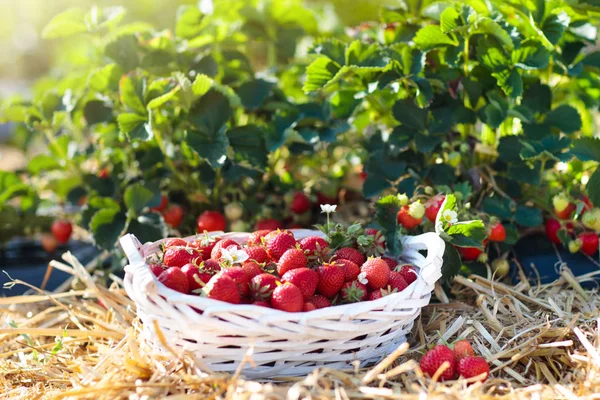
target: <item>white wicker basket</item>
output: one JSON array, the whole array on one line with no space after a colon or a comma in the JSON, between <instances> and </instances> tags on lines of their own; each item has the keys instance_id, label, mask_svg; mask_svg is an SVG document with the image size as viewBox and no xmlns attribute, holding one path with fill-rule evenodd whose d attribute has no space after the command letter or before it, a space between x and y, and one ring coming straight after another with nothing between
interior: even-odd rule
<instances>
[{"instance_id":1,"label":"white wicker basket","mask_svg":"<svg viewBox=\"0 0 600 400\"><path fill-rule=\"evenodd\" d=\"M434 284L440 277L445 243L436 233L428 233L403 239L404 248L401 259L416 266L419 271L419 278L403 291L376 300L330 307L309 312L292 313L251 305L235 305L194 295L185 295L170 289L158 282L144 261L146 257L159 251L160 241L143 245L130 233L119 240L129 260L124 281L127 293L136 302L138 314L144 325L143 337L160 349L153 327L156 321L170 346L191 351L214 371L234 372L249 349L253 347L252 358L257 367L246 364L242 374L250 378L272 378L278 376L304 375L320 366L338 369L353 369L353 361L359 360L362 366L379 360L403 343L421 309L429 303ZM233 239L243 244L250 234L214 232L210 234ZM322 233L309 230L292 230L297 239ZM419 250L425 250L428 254L424 257Z\"/></svg>"}]
</instances>

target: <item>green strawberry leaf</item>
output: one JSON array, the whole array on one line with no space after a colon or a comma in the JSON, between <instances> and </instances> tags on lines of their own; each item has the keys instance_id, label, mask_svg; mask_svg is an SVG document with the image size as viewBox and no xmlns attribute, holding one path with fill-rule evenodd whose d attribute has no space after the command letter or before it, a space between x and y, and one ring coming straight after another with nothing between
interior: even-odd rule
<instances>
[{"instance_id":1,"label":"green strawberry leaf","mask_svg":"<svg viewBox=\"0 0 600 400\"><path fill-rule=\"evenodd\" d=\"M443 258L442 275L441 279L442 283L449 283L452 279L452 278L458 274L462 266L462 261L459 253L454 246L450 243L446 241Z\"/></svg>"}]
</instances>

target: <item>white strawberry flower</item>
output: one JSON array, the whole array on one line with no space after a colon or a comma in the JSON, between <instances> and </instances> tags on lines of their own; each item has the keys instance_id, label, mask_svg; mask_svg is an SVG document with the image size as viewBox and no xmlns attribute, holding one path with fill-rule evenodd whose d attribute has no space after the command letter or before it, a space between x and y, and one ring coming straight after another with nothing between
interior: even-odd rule
<instances>
[{"instance_id":1,"label":"white strawberry flower","mask_svg":"<svg viewBox=\"0 0 600 400\"><path fill-rule=\"evenodd\" d=\"M450 224L452 224L458 222L457 215L457 214L455 211L451 210L445 210L442 215L442 219L446 222Z\"/></svg>"},{"instance_id":2,"label":"white strawberry flower","mask_svg":"<svg viewBox=\"0 0 600 400\"><path fill-rule=\"evenodd\" d=\"M368 279L366 277L366 272L361 272L357 277L357 279L361 284L366 285L368 284Z\"/></svg>"},{"instance_id":3,"label":"white strawberry flower","mask_svg":"<svg viewBox=\"0 0 600 400\"><path fill-rule=\"evenodd\" d=\"M336 211L337 205L323 204L321 204L320 207L322 211L322 213L326 213L328 214Z\"/></svg>"},{"instance_id":4,"label":"white strawberry flower","mask_svg":"<svg viewBox=\"0 0 600 400\"><path fill-rule=\"evenodd\" d=\"M248 259L248 254L244 251L240 249L235 246L230 246L229 248L221 250L221 259L231 265L238 263L242 263Z\"/></svg>"}]
</instances>

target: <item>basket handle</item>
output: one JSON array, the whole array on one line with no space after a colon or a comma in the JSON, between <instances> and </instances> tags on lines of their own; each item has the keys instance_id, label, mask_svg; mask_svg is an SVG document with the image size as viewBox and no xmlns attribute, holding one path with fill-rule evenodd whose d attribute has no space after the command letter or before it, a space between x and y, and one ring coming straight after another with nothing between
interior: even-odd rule
<instances>
[{"instance_id":1,"label":"basket handle","mask_svg":"<svg viewBox=\"0 0 600 400\"><path fill-rule=\"evenodd\" d=\"M124 268L129 272L135 275L136 271L140 270L145 268L146 264L141 252L143 246L137 238L132 234L127 234L122 236L119 241L124 252L127 257L129 264Z\"/></svg>"},{"instance_id":2,"label":"basket handle","mask_svg":"<svg viewBox=\"0 0 600 400\"><path fill-rule=\"evenodd\" d=\"M430 232L415 236L404 236L402 240L403 246L411 251L416 252L420 250L427 250L427 255L425 258L424 266L421 270L421 277L430 285L438 281L442 276L443 257L446 243L439 235L434 232Z\"/></svg>"}]
</instances>

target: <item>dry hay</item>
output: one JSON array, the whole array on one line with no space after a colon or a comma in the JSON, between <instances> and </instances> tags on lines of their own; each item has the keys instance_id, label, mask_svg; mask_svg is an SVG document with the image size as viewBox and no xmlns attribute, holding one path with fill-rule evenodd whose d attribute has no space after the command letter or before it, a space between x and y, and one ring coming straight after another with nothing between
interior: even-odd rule
<instances>
[{"instance_id":1,"label":"dry hay","mask_svg":"<svg viewBox=\"0 0 600 400\"><path fill-rule=\"evenodd\" d=\"M156 353L138 341L140 326L134 312L135 308L117 282L109 288L103 286L75 259L68 253L62 257L72 266L53 261L53 267L70 272L86 285L84 289L58 293L48 293L32 288L32 294L0 299L3 325L0 329L0 383L3 389L0 398L21 399L140 399L160 398L238 399L419 399L428 398L472 399L496 396L507 398L597 398L600 391L600 336L598 307L600 300L597 291L584 291L578 283L590 279L591 275L575 278L564 265L561 271L562 277L553 284L530 286L524 278L515 286L508 286L483 277L457 278L452 288L455 302L430 305L423 310L423 317L417 322L410 349L405 344L374 368L349 373L320 369L301 379L267 383L245 381L237 375L213 374L190 354ZM476 351L484 356L492 365L492 376L486 383L469 385L465 380L441 383L423 376L416 362L426 347L444 340L453 341L459 338L471 338ZM437 296L446 301L446 295L438 289Z\"/></svg>"}]
</instances>

